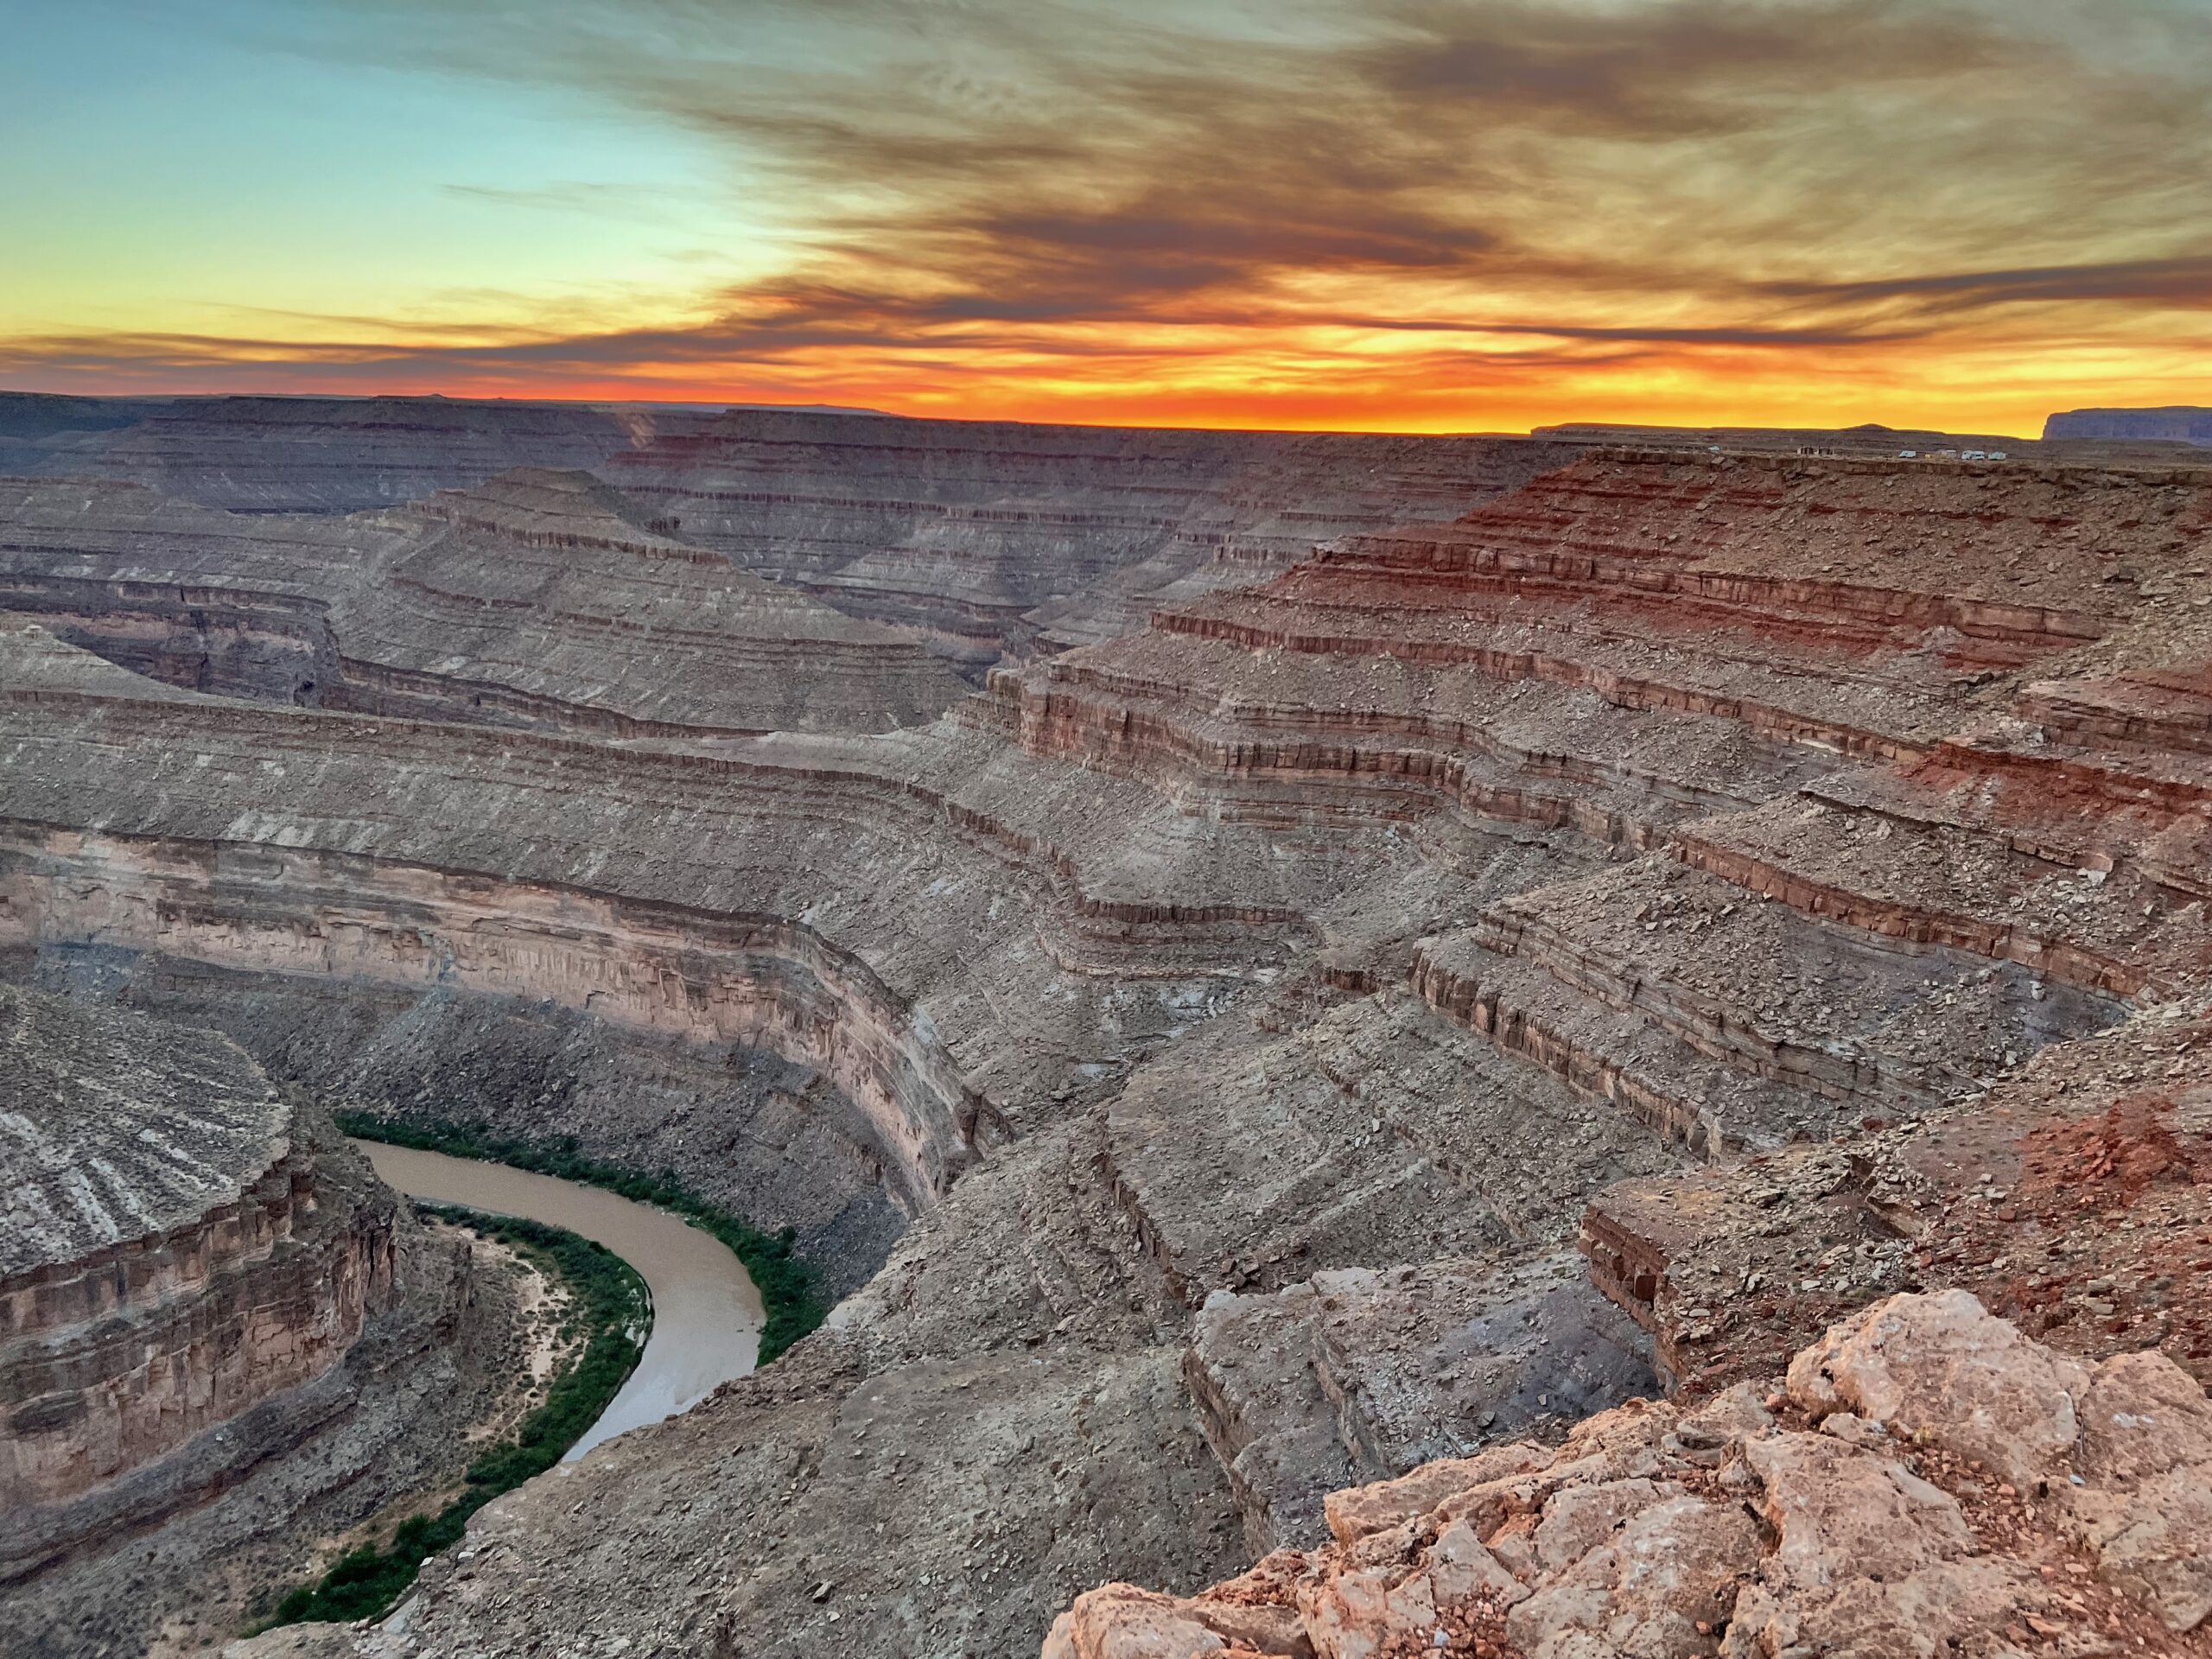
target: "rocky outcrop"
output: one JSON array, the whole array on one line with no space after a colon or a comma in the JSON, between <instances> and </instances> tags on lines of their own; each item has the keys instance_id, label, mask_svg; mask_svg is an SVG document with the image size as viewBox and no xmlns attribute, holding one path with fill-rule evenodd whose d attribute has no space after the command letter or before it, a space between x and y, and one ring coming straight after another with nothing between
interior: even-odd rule
<instances>
[{"instance_id":1,"label":"rocky outcrop","mask_svg":"<svg viewBox=\"0 0 2212 1659\"><path fill-rule=\"evenodd\" d=\"M1045 1640L1046 1659L1180 1659L1226 1651L1323 1659L1415 1651L1532 1659L1611 1654L1772 1659L1787 1653L1892 1656L1950 1652L2200 1651L2190 1637L2212 1613L2212 1555L2203 1528L2212 1483L2212 1408L2198 1384L2155 1353L2116 1357L2093 1370L2037 1345L1962 1293L1892 1298L1831 1331L1767 1389L1740 1385L1696 1405L1636 1402L1581 1423L1556 1449L1525 1443L1425 1466L1398 1479L1331 1495L1327 1545L1269 1554L1249 1573L1188 1598L1111 1585L1080 1598Z\"/></svg>"},{"instance_id":2,"label":"rocky outcrop","mask_svg":"<svg viewBox=\"0 0 2212 1659\"><path fill-rule=\"evenodd\" d=\"M186 1033L16 990L0 988L5 1173L10 1212L0 1274L6 1346L0 1348L0 1406L9 1423L0 1504L18 1516L17 1546L66 1533L60 1510L337 1365L394 1292L391 1197L319 1188L313 1142L288 1103L233 1046L209 1033Z\"/></svg>"},{"instance_id":3,"label":"rocky outcrop","mask_svg":"<svg viewBox=\"0 0 2212 1659\"><path fill-rule=\"evenodd\" d=\"M0 1144L10 1210L0 1270L0 1507L9 1516L0 1567L20 1633L41 1652L59 1580L97 1567L118 1545L206 1506L264 1466L284 1473L296 1508L353 1478L322 1470L317 1440L345 1437L366 1377L416 1370L458 1334L448 1322L392 1344L434 1299L457 1314L466 1281L429 1295L444 1267L415 1243L404 1273L397 1203L313 1109L283 1096L236 1046L212 1033L175 1027L95 1004L0 987ZM177 1586L146 1567L146 1599L101 1617L126 1628L178 1606Z\"/></svg>"}]
</instances>

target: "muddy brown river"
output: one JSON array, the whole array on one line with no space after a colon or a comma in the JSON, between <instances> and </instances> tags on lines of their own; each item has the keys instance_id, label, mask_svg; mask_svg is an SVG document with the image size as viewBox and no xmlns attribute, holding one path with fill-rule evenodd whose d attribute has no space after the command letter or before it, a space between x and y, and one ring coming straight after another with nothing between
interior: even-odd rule
<instances>
[{"instance_id":1,"label":"muddy brown river","mask_svg":"<svg viewBox=\"0 0 2212 1659\"><path fill-rule=\"evenodd\" d=\"M590 1186L492 1164L374 1142L354 1141L387 1184L413 1197L531 1219L566 1229L607 1247L636 1269L649 1286L654 1306L654 1325L638 1367L607 1409L567 1454L570 1460L615 1434L684 1411L723 1382L753 1371L764 1320L760 1296L743 1266L725 1244L674 1215Z\"/></svg>"}]
</instances>

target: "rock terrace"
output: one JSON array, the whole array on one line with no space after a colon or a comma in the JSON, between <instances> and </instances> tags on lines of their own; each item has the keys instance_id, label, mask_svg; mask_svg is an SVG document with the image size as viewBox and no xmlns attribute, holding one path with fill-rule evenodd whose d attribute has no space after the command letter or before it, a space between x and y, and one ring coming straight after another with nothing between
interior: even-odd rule
<instances>
[{"instance_id":1,"label":"rock terrace","mask_svg":"<svg viewBox=\"0 0 2212 1659\"><path fill-rule=\"evenodd\" d=\"M747 411L626 448L597 483L528 473L371 514L372 532L444 561L419 638L512 600L505 639L575 641L650 591L641 570L737 595L759 627L679 684L548 648L495 709L490 634L442 683L307 704L231 679L128 673L143 610L79 589L69 647L42 629L71 563L43 482L8 538L25 625L0 636L0 962L226 1031L288 1084L404 1118L477 1118L683 1179L796 1239L849 1294L828 1328L758 1376L495 1505L391 1627L325 1637L360 1653L1033 1651L1056 1615L1109 1580L1185 1599L1275 1548L1331 1550L1329 1492L1494 1457L1531 1482L1618 1431L1628 1493L1562 1500L1558 1561L1522 1580L1487 1524L1342 1567L1491 1585L1483 1550L1528 1594L1471 1638L1605 1653L1626 1555L1598 1561L1617 1498L1775 1599L1756 1620L1686 1580L1653 1642L1808 1644L1841 1617L1719 1477L1793 1491L1908 1457L1961 1518L1878 1467L1862 1494L1918 1527L1946 1598L1982 1594L1981 1512L1933 1448L1859 1446L1764 1402L1792 1355L1886 1296L1967 1290L2084 1374L2145 1350L2202 1380L2202 1026L2212 1004L2205 674L2212 662L2212 471L2050 454L2003 465L1563 442L1297 439L988 428ZM886 709L907 664L954 662L983 683L925 722L623 724L733 694L785 627L795 678L839 626L899 631L830 684L832 710ZM267 594L344 518L207 517L203 564ZM1748 1382L1777 1429L1731 1419L1693 1459L1644 1444ZM1286 1641L1302 1593L1256 1587L1211 1599L1272 1608L1243 1637ZM2160 1618L2100 1566L2097 1617Z\"/></svg>"},{"instance_id":2,"label":"rock terrace","mask_svg":"<svg viewBox=\"0 0 2212 1659\"><path fill-rule=\"evenodd\" d=\"M0 1229L0 1274L10 1279L168 1231L240 1199L289 1154L292 1112L264 1076L232 1045L210 1033L173 1031L98 1008L0 988L0 1186L5 1190L5 1227Z\"/></svg>"}]
</instances>

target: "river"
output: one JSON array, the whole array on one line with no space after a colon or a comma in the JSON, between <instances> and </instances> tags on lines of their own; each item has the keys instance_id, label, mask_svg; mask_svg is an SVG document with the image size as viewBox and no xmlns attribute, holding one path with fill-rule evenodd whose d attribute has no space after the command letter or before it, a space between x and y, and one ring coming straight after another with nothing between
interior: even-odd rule
<instances>
[{"instance_id":1,"label":"river","mask_svg":"<svg viewBox=\"0 0 2212 1659\"><path fill-rule=\"evenodd\" d=\"M681 1413L726 1381L753 1370L764 1319L761 1298L742 1264L722 1243L673 1214L620 1198L604 1190L501 1166L366 1141L353 1141L387 1184L412 1197L528 1218L563 1228L604 1245L632 1266L647 1282L654 1306L654 1324L640 1363L613 1401L568 1453L569 1460L622 1432Z\"/></svg>"}]
</instances>

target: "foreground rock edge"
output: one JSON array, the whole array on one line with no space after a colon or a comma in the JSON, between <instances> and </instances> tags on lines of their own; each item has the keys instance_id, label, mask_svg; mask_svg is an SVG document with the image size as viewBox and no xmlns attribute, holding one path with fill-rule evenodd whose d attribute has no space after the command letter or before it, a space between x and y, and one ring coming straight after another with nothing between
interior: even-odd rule
<instances>
[{"instance_id":1,"label":"foreground rock edge","mask_svg":"<svg viewBox=\"0 0 2212 1659\"><path fill-rule=\"evenodd\" d=\"M1333 1541L1314 1551L1278 1550L1245 1575L1184 1599L1116 1583L1087 1592L1057 1620L1043 1647L1044 1659L1184 1659L1211 1652L1345 1659L1416 1652L1526 1659L1626 1655L1658 1659L1809 1659L1815 1655L2205 1653L2212 1608L2212 1402L2183 1370L2157 1351L2120 1355L2093 1367L2031 1341L1963 1290L1894 1296L1831 1328L1769 1389L1745 1382L1701 1402L1636 1402L1585 1421L1558 1449L1525 1442L1425 1465L1402 1478L1331 1494L1325 1504Z\"/></svg>"}]
</instances>

